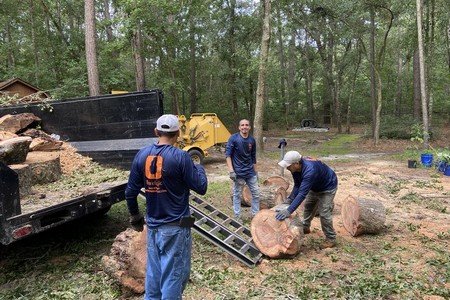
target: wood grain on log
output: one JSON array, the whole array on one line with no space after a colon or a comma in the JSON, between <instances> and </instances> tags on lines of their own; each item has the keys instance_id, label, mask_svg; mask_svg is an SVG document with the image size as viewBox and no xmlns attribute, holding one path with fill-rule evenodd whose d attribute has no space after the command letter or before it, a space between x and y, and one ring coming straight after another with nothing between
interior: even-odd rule
<instances>
[{"instance_id":1,"label":"wood grain on log","mask_svg":"<svg viewBox=\"0 0 450 300\"><path fill-rule=\"evenodd\" d=\"M275 217L277 209L281 210L287 208L287 205L282 204L270 209L261 209L253 218L251 224L251 234L256 247L264 254L269 257L274 258L292 257L299 253L303 242L303 237L304 237L302 225L298 215L295 211L289 218L282 221L276 219Z\"/></svg>"},{"instance_id":2,"label":"wood grain on log","mask_svg":"<svg viewBox=\"0 0 450 300\"><path fill-rule=\"evenodd\" d=\"M357 236L366 233L379 233L384 227L386 216L386 211L384 205L380 201L372 199L356 198L349 196L344 200L341 210L341 215L344 226L349 233L353 236Z\"/></svg>"}]
</instances>

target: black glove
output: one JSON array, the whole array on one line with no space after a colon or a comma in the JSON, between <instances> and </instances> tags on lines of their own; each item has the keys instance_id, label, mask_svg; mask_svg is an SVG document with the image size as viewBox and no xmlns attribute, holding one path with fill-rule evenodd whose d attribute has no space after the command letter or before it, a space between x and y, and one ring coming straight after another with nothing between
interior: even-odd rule
<instances>
[{"instance_id":1,"label":"black glove","mask_svg":"<svg viewBox=\"0 0 450 300\"><path fill-rule=\"evenodd\" d=\"M144 218L139 212L138 214L132 215L130 217L129 221L131 226L133 230L140 232L143 231L143 226L145 222L144 223Z\"/></svg>"},{"instance_id":2,"label":"black glove","mask_svg":"<svg viewBox=\"0 0 450 300\"><path fill-rule=\"evenodd\" d=\"M292 214L286 209L283 210L278 212L275 217L279 220L283 220L289 217Z\"/></svg>"},{"instance_id":3,"label":"black glove","mask_svg":"<svg viewBox=\"0 0 450 300\"><path fill-rule=\"evenodd\" d=\"M236 179L236 173L234 171L230 171L232 172L229 172L229 176L231 180L235 181Z\"/></svg>"}]
</instances>

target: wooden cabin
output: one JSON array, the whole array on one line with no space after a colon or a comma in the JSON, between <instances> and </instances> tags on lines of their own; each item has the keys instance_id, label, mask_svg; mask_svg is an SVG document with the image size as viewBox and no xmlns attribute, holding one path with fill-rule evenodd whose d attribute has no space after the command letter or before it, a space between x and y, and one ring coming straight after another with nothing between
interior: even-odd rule
<instances>
[{"instance_id":1,"label":"wooden cabin","mask_svg":"<svg viewBox=\"0 0 450 300\"><path fill-rule=\"evenodd\" d=\"M38 101L44 99L49 98L49 95L45 92L36 87L29 83L19 78L15 78L4 81L0 81L0 97L3 96L16 97L15 99L20 100L16 102L27 102Z\"/></svg>"}]
</instances>

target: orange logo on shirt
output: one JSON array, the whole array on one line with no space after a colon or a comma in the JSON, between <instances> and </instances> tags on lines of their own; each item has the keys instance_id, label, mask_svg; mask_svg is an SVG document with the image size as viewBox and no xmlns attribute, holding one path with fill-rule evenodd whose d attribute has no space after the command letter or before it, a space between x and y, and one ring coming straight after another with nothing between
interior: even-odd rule
<instances>
[{"instance_id":1,"label":"orange logo on shirt","mask_svg":"<svg viewBox=\"0 0 450 300\"><path fill-rule=\"evenodd\" d=\"M160 156L148 156L146 160L145 167L145 175L147 179L155 180L157 179L161 179L162 175L162 166L163 158Z\"/></svg>"}]
</instances>

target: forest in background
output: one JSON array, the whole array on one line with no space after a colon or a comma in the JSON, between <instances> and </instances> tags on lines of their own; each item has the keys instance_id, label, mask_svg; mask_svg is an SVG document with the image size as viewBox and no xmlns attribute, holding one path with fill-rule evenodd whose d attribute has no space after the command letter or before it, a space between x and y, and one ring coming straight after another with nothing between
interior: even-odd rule
<instances>
[{"instance_id":1,"label":"forest in background","mask_svg":"<svg viewBox=\"0 0 450 300\"><path fill-rule=\"evenodd\" d=\"M98 90L101 95L113 90L130 91L159 88L165 92L165 110L172 113L189 115L194 112L216 112L229 128L234 130L236 121L242 118L254 119L262 31L263 1L219 0L96 0L77 1L69 0L0 0L0 81L18 77L44 90L57 99L90 95L86 49L95 44L96 65L98 69ZM364 0L322 0L278 0L271 2L271 34L264 100L264 124L281 128L298 127L302 118L315 118L321 123L338 127L339 131L349 131L352 123L369 124L373 121L377 105L381 104L382 126L389 127L400 119L411 123L422 121L416 2L407 0ZM450 101L450 0L423 0L422 22L426 83L427 88L426 101L431 125L449 121ZM88 3L94 4L94 40L86 38L92 28L87 27L85 13Z\"/></svg>"}]
</instances>

